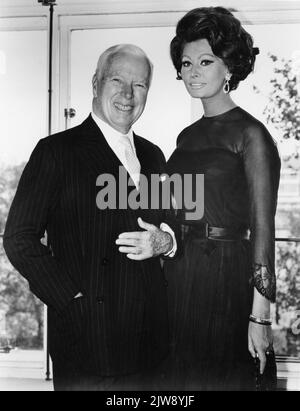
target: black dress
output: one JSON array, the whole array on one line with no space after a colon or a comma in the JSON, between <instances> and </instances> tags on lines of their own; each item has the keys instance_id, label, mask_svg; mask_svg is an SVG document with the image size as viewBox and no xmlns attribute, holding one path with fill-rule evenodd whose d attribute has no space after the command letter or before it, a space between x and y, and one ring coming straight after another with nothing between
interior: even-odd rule
<instances>
[{"instance_id":1,"label":"black dress","mask_svg":"<svg viewBox=\"0 0 300 411\"><path fill-rule=\"evenodd\" d=\"M168 283L172 347L171 389L220 390L240 390L253 388L253 361L248 351L248 326L252 305L254 288L271 301L275 301L276 283L274 269L274 225L280 170L280 161L277 149L271 136L263 125L240 107L236 107L227 112L213 117L204 117L182 131L177 140L177 146L168 163L168 174L204 174L204 217L197 221L187 221L185 209L178 210L177 217L181 225L184 244L184 254L180 259L165 262L165 271ZM250 240L245 239L234 241L209 240L198 234L204 222L212 226L240 230L250 229Z\"/></svg>"}]
</instances>

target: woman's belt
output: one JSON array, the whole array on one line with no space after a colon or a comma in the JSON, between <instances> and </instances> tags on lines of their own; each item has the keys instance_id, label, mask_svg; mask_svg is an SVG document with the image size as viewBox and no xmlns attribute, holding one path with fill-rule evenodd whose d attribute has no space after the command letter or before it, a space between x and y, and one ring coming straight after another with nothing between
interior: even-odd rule
<instances>
[{"instance_id":1,"label":"woman's belt","mask_svg":"<svg viewBox=\"0 0 300 411\"><path fill-rule=\"evenodd\" d=\"M201 225L189 226L185 226L184 231L189 234L196 238L201 239L207 239L219 241L237 241L250 238L250 230L246 229L241 228L241 229L226 227L214 227L207 224L199 224Z\"/></svg>"}]
</instances>

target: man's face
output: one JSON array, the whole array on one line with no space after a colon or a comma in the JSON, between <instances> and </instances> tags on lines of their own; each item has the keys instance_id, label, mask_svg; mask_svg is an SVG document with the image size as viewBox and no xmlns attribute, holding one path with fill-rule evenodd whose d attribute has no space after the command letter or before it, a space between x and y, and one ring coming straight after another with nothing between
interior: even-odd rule
<instances>
[{"instance_id":1,"label":"man's face","mask_svg":"<svg viewBox=\"0 0 300 411\"><path fill-rule=\"evenodd\" d=\"M145 107L149 86L150 68L148 63L145 58L129 53L120 53L111 57L108 61L106 66L98 76L94 76L93 82L94 108L95 114L115 129L121 133L126 134L141 115Z\"/></svg>"}]
</instances>

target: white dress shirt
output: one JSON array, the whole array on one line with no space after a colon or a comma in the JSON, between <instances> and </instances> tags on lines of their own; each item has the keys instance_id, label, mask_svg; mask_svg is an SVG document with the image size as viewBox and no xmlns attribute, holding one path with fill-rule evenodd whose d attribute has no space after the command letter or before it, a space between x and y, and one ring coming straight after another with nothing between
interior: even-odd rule
<instances>
[{"instance_id":1,"label":"white dress shirt","mask_svg":"<svg viewBox=\"0 0 300 411\"><path fill-rule=\"evenodd\" d=\"M97 116L92 112L91 114L93 119L100 129L110 147L119 159L121 163L126 169L128 172L129 168L125 154L124 148L119 142L120 137L123 134L116 130ZM165 254L165 256L173 257L177 250L177 244L174 232L165 222L160 225L160 229L170 234L173 240L173 246L172 250ZM134 142L134 138L132 129L131 128L127 134L133 149L135 156L136 154L136 150ZM137 184L135 180L134 177L132 177L136 186Z\"/></svg>"},{"instance_id":2,"label":"white dress shirt","mask_svg":"<svg viewBox=\"0 0 300 411\"><path fill-rule=\"evenodd\" d=\"M127 161L125 154L124 148L119 142L119 141L123 134L113 128L108 124L98 117L92 112L92 117L102 132L106 140L110 147L119 159L122 164L128 172L130 168ZM133 151L136 157L136 150L134 142L134 138L132 129L131 128L127 134L126 134L130 141Z\"/></svg>"}]
</instances>

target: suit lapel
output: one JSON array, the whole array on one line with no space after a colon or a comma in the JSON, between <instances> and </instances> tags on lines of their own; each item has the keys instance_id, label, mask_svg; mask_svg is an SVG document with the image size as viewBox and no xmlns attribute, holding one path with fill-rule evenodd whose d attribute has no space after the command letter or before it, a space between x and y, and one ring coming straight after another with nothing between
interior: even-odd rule
<instances>
[{"instance_id":1,"label":"suit lapel","mask_svg":"<svg viewBox=\"0 0 300 411\"><path fill-rule=\"evenodd\" d=\"M74 143L74 149L78 158L84 169L85 169L94 176L100 171L108 173L114 170L118 175L119 168L122 164L118 157L110 147L103 134L90 115L79 127L79 133ZM159 164L156 164L156 159L153 151L153 147L140 137L134 134L134 142L136 150L136 153L141 165L141 173L150 178L153 172L161 172Z\"/></svg>"},{"instance_id":2,"label":"suit lapel","mask_svg":"<svg viewBox=\"0 0 300 411\"><path fill-rule=\"evenodd\" d=\"M82 124L79 128L80 131L77 139L74 145L74 150L76 155L86 172L94 177L99 175L99 173L110 173L118 176L119 168L122 165L119 159L107 142L102 132L93 120L90 115Z\"/></svg>"},{"instance_id":3,"label":"suit lapel","mask_svg":"<svg viewBox=\"0 0 300 411\"><path fill-rule=\"evenodd\" d=\"M122 164L117 156L107 142L103 134L90 115L78 128L78 132L76 135L72 149L80 165L80 172L86 175L89 181L96 185L96 179L101 174L111 174L115 176L117 183L117 205L119 200L119 168ZM163 172L161 162L159 157L156 153L151 144L142 138L134 134L134 142L137 156L141 165L141 172L147 179L149 187L148 200L151 194L151 174L155 173L159 174ZM137 188L128 186L127 191L128 195ZM142 210L131 211L141 213ZM129 174L127 172L127 182L129 178Z\"/></svg>"},{"instance_id":4,"label":"suit lapel","mask_svg":"<svg viewBox=\"0 0 300 411\"><path fill-rule=\"evenodd\" d=\"M136 153L141 165L141 174L145 175L150 183L151 175L151 174L160 172L158 165L157 163L156 165L156 160L155 153L154 153L152 145L148 144L145 140L138 136L134 134L134 140L136 151Z\"/></svg>"}]
</instances>

